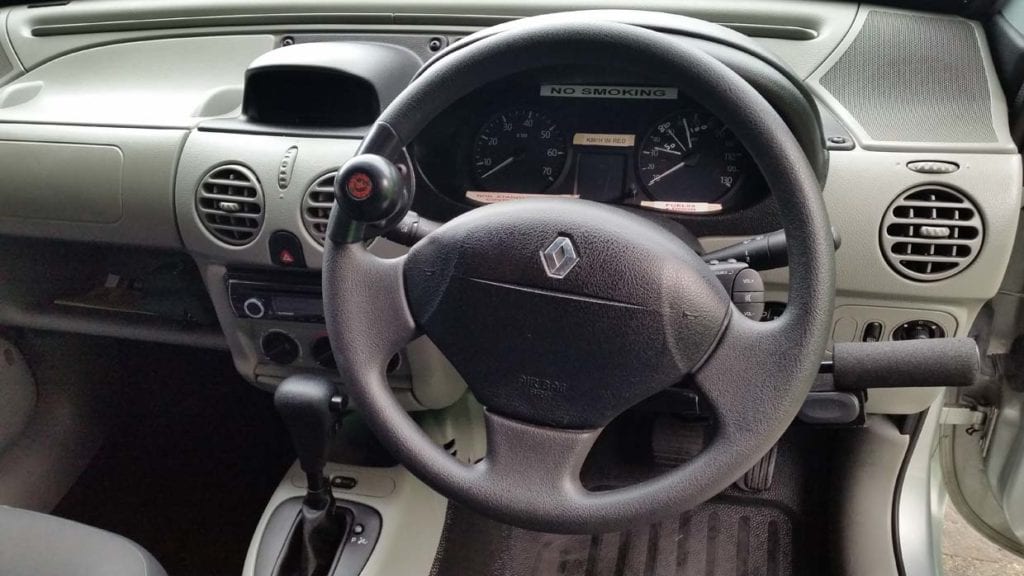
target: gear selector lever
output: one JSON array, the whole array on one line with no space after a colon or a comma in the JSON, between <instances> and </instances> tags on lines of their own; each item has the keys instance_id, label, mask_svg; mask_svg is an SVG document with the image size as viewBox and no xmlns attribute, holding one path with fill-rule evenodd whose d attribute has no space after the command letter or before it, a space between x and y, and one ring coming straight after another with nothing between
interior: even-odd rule
<instances>
[{"instance_id":1,"label":"gear selector lever","mask_svg":"<svg viewBox=\"0 0 1024 576\"><path fill-rule=\"evenodd\" d=\"M330 485L324 473L331 441L345 402L344 397L338 394L335 385L323 378L309 375L296 375L285 379L278 387L274 395L275 406L289 430L301 467L307 478L307 491L302 503L300 523L296 528L295 541L285 552L292 557L282 565L280 576L322 576L327 574L343 542L348 522L345 514L336 509Z\"/></svg>"}]
</instances>

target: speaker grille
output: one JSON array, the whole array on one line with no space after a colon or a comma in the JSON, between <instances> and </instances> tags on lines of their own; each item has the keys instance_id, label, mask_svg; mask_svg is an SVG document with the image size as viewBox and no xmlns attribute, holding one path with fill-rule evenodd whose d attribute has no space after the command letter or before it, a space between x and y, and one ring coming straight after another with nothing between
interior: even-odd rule
<instances>
[{"instance_id":1,"label":"speaker grille","mask_svg":"<svg viewBox=\"0 0 1024 576\"><path fill-rule=\"evenodd\" d=\"M976 207L966 196L953 189L929 185L909 190L900 195L890 206L882 223L880 234L883 253L894 270L908 278L920 281L935 281L951 277L966 268L978 255L983 239L983 224Z\"/></svg>"},{"instance_id":2,"label":"speaker grille","mask_svg":"<svg viewBox=\"0 0 1024 576\"><path fill-rule=\"evenodd\" d=\"M872 139L882 141L907 142L981 143L996 141L990 104L990 91L979 38L972 24L963 19L872 10L868 14L861 30L843 55L820 80L820 84L857 120Z\"/></svg>"}]
</instances>

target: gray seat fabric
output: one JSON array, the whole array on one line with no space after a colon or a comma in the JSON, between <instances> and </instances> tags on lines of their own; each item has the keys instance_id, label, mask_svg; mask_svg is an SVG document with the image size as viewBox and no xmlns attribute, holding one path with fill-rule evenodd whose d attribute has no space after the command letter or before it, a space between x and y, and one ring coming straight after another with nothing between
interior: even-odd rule
<instances>
[{"instance_id":1,"label":"gray seat fabric","mask_svg":"<svg viewBox=\"0 0 1024 576\"><path fill-rule=\"evenodd\" d=\"M150 553L130 540L112 533L53 516L0 505L0 574L7 576L166 576L166 572Z\"/></svg>"}]
</instances>

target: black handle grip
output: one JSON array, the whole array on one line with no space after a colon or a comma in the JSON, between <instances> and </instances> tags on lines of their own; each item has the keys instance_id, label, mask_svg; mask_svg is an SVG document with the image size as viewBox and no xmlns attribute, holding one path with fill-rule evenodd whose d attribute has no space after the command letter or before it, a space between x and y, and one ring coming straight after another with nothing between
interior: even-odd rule
<instances>
[{"instance_id":1,"label":"black handle grip","mask_svg":"<svg viewBox=\"0 0 1024 576\"><path fill-rule=\"evenodd\" d=\"M346 243L362 242L369 235L378 235L396 225L408 212L412 199L405 171L389 159L375 154L361 154L350 159L340 169L334 183L336 201L339 209L332 212L329 228L329 237L333 242Z\"/></svg>"},{"instance_id":2,"label":"black handle grip","mask_svg":"<svg viewBox=\"0 0 1024 576\"><path fill-rule=\"evenodd\" d=\"M302 469L306 473L310 492L320 491L324 486L323 471L327 461L329 448L336 421L336 411L332 405L337 394L336 386L322 377L307 375L294 375L285 379L275 390L274 399L275 406L289 430Z\"/></svg>"},{"instance_id":3,"label":"black handle grip","mask_svg":"<svg viewBox=\"0 0 1024 576\"><path fill-rule=\"evenodd\" d=\"M975 382L980 370L980 360L976 342L969 338L939 338L935 339L875 342L858 342L836 343L833 348L832 368L835 389L856 390L876 388L969 386Z\"/></svg>"}]
</instances>

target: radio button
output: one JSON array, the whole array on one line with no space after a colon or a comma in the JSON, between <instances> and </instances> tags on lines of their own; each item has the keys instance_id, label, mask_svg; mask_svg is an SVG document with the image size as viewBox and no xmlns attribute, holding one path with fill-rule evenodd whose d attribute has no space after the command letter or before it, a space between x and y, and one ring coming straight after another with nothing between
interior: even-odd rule
<instances>
[{"instance_id":1,"label":"radio button","mask_svg":"<svg viewBox=\"0 0 1024 576\"><path fill-rule=\"evenodd\" d=\"M258 319L263 318L266 314L267 310L265 305L261 299L253 297L246 300L243 304L243 311L248 318Z\"/></svg>"}]
</instances>

